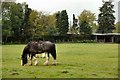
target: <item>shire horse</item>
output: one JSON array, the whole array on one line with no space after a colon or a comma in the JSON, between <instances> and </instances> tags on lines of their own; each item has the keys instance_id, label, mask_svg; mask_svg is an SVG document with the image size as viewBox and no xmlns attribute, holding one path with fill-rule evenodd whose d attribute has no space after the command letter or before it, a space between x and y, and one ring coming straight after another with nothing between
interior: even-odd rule
<instances>
[{"instance_id":1,"label":"shire horse","mask_svg":"<svg viewBox=\"0 0 120 80\"><path fill-rule=\"evenodd\" d=\"M21 59L21 64L23 67L26 63L27 65L28 60L27 57L29 54L30 60L30 65L32 65L32 59L35 58L35 65L39 64L38 63L36 56L36 54L41 54L45 52L46 54L46 60L45 65L48 65L49 59L49 54L51 53L52 56L54 60L54 63L52 64L56 65L57 64L56 59L56 51L55 44L49 41L37 41L39 42L34 41L30 41L24 48L23 52L21 56L22 61Z\"/></svg>"}]
</instances>

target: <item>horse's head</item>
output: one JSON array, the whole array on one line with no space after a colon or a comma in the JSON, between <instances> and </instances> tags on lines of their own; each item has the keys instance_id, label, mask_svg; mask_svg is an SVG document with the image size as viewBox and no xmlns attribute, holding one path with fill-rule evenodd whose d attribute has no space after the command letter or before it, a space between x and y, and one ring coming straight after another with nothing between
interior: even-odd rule
<instances>
[{"instance_id":1,"label":"horse's head","mask_svg":"<svg viewBox=\"0 0 120 80\"><path fill-rule=\"evenodd\" d=\"M28 51L28 47L26 46L23 51L23 52L21 56L21 65L24 66L27 62L27 57Z\"/></svg>"},{"instance_id":2,"label":"horse's head","mask_svg":"<svg viewBox=\"0 0 120 80\"><path fill-rule=\"evenodd\" d=\"M21 65L24 66L27 62L27 55L23 55L22 53L21 60Z\"/></svg>"}]
</instances>

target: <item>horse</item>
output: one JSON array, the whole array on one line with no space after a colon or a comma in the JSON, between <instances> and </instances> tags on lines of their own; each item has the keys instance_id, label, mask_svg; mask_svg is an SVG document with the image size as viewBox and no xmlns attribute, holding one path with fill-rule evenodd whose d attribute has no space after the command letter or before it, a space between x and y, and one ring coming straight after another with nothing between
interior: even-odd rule
<instances>
[{"instance_id":1,"label":"horse","mask_svg":"<svg viewBox=\"0 0 120 80\"><path fill-rule=\"evenodd\" d=\"M32 65L32 59L34 56L35 60L35 65L38 65L38 63L37 59L35 55L37 54L41 54L45 52L46 54L46 58L45 65L48 65L49 61L49 54L51 54L54 60L54 63L52 64L56 65L57 64L56 59L56 51L55 44L49 41L31 41L24 47L21 57L21 64L23 67L26 63L27 64L28 61L27 56L31 57L30 58L30 65Z\"/></svg>"}]
</instances>

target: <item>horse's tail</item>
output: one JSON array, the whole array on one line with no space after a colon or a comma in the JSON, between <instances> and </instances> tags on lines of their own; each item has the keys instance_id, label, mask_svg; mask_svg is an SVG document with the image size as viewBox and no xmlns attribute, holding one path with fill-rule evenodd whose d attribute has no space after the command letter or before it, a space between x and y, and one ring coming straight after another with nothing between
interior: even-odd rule
<instances>
[{"instance_id":1,"label":"horse's tail","mask_svg":"<svg viewBox=\"0 0 120 80\"><path fill-rule=\"evenodd\" d=\"M28 46L26 46L23 51L21 59L22 59L21 64L23 66L28 62L27 59L27 55L29 52Z\"/></svg>"},{"instance_id":2,"label":"horse's tail","mask_svg":"<svg viewBox=\"0 0 120 80\"><path fill-rule=\"evenodd\" d=\"M56 49L55 44L54 44L51 55L53 56L54 60L56 60Z\"/></svg>"}]
</instances>

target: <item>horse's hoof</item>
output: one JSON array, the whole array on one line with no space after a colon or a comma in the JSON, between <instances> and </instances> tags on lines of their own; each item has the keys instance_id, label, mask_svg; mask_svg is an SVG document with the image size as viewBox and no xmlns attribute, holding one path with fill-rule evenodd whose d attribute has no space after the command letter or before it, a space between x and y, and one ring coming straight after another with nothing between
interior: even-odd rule
<instances>
[{"instance_id":1,"label":"horse's hoof","mask_svg":"<svg viewBox=\"0 0 120 80\"><path fill-rule=\"evenodd\" d=\"M35 66L38 66L38 64L35 64Z\"/></svg>"},{"instance_id":2,"label":"horse's hoof","mask_svg":"<svg viewBox=\"0 0 120 80\"><path fill-rule=\"evenodd\" d=\"M48 66L48 63L44 63L45 66Z\"/></svg>"},{"instance_id":3,"label":"horse's hoof","mask_svg":"<svg viewBox=\"0 0 120 80\"><path fill-rule=\"evenodd\" d=\"M57 62L53 62L52 65L56 66L57 64Z\"/></svg>"},{"instance_id":4,"label":"horse's hoof","mask_svg":"<svg viewBox=\"0 0 120 80\"><path fill-rule=\"evenodd\" d=\"M53 63L52 65L57 66L55 65L58 65Z\"/></svg>"},{"instance_id":5,"label":"horse's hoof","mask_svg":"<svg viewBox=\"0 0 120 80\"><path fill-rule=\"evenodd\" d=\"M48 64L45 64L45 66L48 66Z\"/></svg>"},{"instance_id":6,"label":"horse's hoof","mask_svg":"<svg viewBox=\"0 0 120 80\"><path fill-rule=\"evenodd\" d=\"M48 64L44 64L47 66L48 66Z\"/></svg>"},{"instance_id":7,"label":"horse's hoof","mask_svg":"<svg viewBox=\"0 0 120 80\"><path fill-rule=\"evenodd\" d=\"M29 66L32 66L32 64L29 64Z\"/></svg>"}]
</instances>

